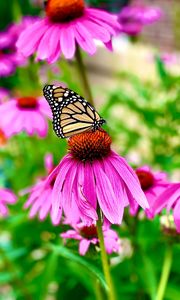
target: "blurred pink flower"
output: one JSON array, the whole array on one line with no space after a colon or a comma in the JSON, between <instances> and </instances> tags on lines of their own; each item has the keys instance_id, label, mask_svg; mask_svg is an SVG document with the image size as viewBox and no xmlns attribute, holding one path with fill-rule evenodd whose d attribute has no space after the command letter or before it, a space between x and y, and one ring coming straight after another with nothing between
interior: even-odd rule
<instances>
[{"instance_id":1,"label":"blurred pink flower","mask_svg":"<svg viewBox=\"0 0 180 300\"><path fill-rule=\"evenodd\" d=\"M47 172L47 174L50 172L54 169L53 173L52 179L49 183L49 184L46 183L46 179L45 177L38 180L37 181L34 186L25 190L20 192L21 195L28 194L26 193L30 194L28 199L24 205L25 210L26 209L30 207L31 207L29 217L32 218L37 214L38 214L41 221L45 219L49 213L51 217L52 215L52 193L55 177L57 172L55 167L55 170L54 167L53 162L53 158L51 154L49 154L45 156L45 168ZM56 225L60 222L61 215L57 216L56 220L52 220L53 224Z\"/></svg>"},{"instance_id":2,"label":"blurred pink flower","mask_svg":"<svg viewBox=\"0 0 180 300\"><path fill-rule=\"evenodd\" d=\"M8 209L7 205L9 204L13 204L17 201L17 197L8 189L2 188L0 188L0 215L3 215L1 216L6 217L8 214Z\"/></svg>"},{"instance_id":3,"label":"blurred pink flower","mask_svg":"<svg viewBox=\"0 0 180 300\"><path fill-rule=\"evenodd\" d=\"M0 105L0 125L3 130L8 137L10 137L24 131L31 136L35 134L42 138L47 135L48 125L47 118L51 118L51 111L48 105L44 99L40 97L41 98L29 97L23 97L21 98L13 99Z\"/></svg>"},{"instance_id":4,"label":"blurred pink flower","mask_svg":"<svg viewBox=\"0 0 180 300\"><path fill-rule=\"evenodd\" d=\"M79 240L79 254L84 256L87 252L91 244L96 245L100 244L99 243L96 226L93 224L87 227L84 223L80 223L74 226L73 225L74 230L69 230L65 232L60 235L64 240L72 239ZM114 252L118 252L120 247L119 248L120 242L119 237L115 231L111 229L107 229L103 228L103 232L106 251L109 255L110 254Z\"/></svg>"},{"instance_id":5,"label":"blurred pink flower","mask_svg":"<svg viewBox=\"0 0 180 300\"><path fill-rule=\"evenodd\" d=\"M170 182L168 182L167 178L167 174L164 172L153 172L149 166L143 166L135 170L141 185L141 187L145 194L150 208L145 210L146 214L148 218L152 218L153 216L151 210L151 208L157 199L158 196L169 186ZM133 201L130 206L130 211L131 215L136 215L137 211L138 213L139 206L137 202Z\"/></svg>"},{"instance_id":6,"label":"blurred pink flower","mask_svg":"<svg viewBox=\"0 0 180 300\"><path fill-rule=\"evenodd\" d=\"M136 35L140 33L145 25L151 24L159 20L162 15L162 11L157 7L152 7L140 5L136 4L138 5L132 5L124 7L120 12L118 16L118 20L121 26L121 31L129 35Z\"/></svg>"},{"instance_id":7,"label":"blurred pink flower","mask_svg":"<svg viewBox=\"0 0 180 300\"><path fill-rule=\"evenodd\" d=\"M27 59L21 54L17 52L15 45L16 42L21 32L33 22L36 18L27 16L22 19L20 23L15 23L9 26L9 28L5 30L6 31L0 33L0 77L8 76L13 74L15 72L16 68L16 67L24 65L27 63Z\"/></svg>"},{"instance_id":8,"label":"blurred pink flower","mask_svg":"<svg viewBox=\"0 0 180 300\"><path fill-rule=\"evenodd\" d=\"M152 207L152 211L154 215L159 214L165 207L169 213L172 208L174 220L176 227L178 233L180 233L180 183L172 183L161 193L154 203Z\"/></svg>"},{"instance_id":9,"label":"blurred pink flower","mask_svg":"<svg viewBox=\"0 0 180 300\"><path fill-rule=\"evenodd\" d=\"M64 1L48 0L46 7L46 17L40 19L32 25L27 28L21 35L17 43L17 47L22 54L27 57L36 52L38 60L46 60L50 63L54 62L63 54L66 59L73 59L77 45L78 45L89 54L92 55L96 52L96 45L94 40L101 40L108 49L112 50L111 41L111 37L117 33L115 32L120 30L120 26L116 19L117 17L99 9L85 7L84 0L68 0Z\"/></svg>"},{"instance_id":10,"label":"blurred pink flower","mask_svg":"<svg viewBox=\"0 0 180 300\"><path fill-rule=\"evenodd\" d=\"M9 99L9 91L6 89L2 87L0 87L0 104Z\"/></svg>"},{"instance_id":11,"label":"blurred pink flower","mask_svg":"<svg viewBox=\"0 0 180 300\"><path fill-rule=\"evenodd\" d=\"M0 148L1 148L7 144L8 139L3 130L0 128Z\"/></svg>"},{"instance_id":12,"label":"blurred pink flower","mask_svg":"<svg viewBox=\"0 0 180 300\"><path fill-rule=\"evenodd\" d=\"M109 136L103 129L92 132L87 132L75 135L68 140L69 152L60 163L47 178L47 187L54 180L52 195L52 220L56 220L59 215L63 211L69 223L74 223L79 220L89 226L99 218L95 209L99 206L105 218L112 224L119 224L121 223L125 206L132 202L136 202L144 208L148 208L148 204L145 195L141 189L139 181L135 173L124 159L110 149L111 140Z\"/></svg>"}]
</instances>

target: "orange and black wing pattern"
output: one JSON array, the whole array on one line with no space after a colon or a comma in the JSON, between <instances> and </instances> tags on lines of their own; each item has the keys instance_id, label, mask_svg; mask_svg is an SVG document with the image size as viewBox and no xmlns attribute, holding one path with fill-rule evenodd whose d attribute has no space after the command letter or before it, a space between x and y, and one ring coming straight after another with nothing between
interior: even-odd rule
<instances>
[{"instance_id":1,"label":"orange and black wing pattern","mask_svg":"<svg viewBox=\"0 0 180 300\"><path fill-rule=\"evenodd\" d=\"M91 130L96 131L105 121L99 115L91 104L89 103L82 97L75 92L67 88L61 87L62 86L57 87L52 85L46 85L43 90L44 96L48 102L51 108L53 116L53 127L55 132L57 136L63 138L67 138L80 133Z\"/></svg>"}]
</instances>

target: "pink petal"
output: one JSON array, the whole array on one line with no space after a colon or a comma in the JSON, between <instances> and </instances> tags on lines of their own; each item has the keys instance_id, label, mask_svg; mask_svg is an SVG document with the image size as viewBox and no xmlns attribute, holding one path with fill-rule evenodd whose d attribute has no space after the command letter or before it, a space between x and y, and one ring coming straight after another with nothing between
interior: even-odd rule
<instances>
[{"instance_id":1,"label":"pink petal","mask_svg":"<svg viewBox=\"0 0 180 300\"><path fill-rule=\"evenodd\" d=\"M63 207L65 214L67 217L72 214L73 215L74 213L72 205L72 197L73 189L75 178L77 174L77 166L76 164L72 164L69 169L68 171L68 175L64 182L62 195L63 201Z\"/></svg>"},{"instance_id":2,"label":"pink petal","mask_svg":"<svg viewBox=\"0 0 180 300\"><path fill-rule=\"evenodd\" d=\"M178 233L180 233L180 197L178 202L177 200L177 203L174 208L173 212L174 220L176 227Z\"/></svg>"},{"instance_id":3,"label":"pink petal","mask_svg":"<svg viewBox=\"0 0 180 300\"><path fill-rule=\"evenodd\" d=\"M61 161L60 166L59 174L57 176L54 185L52 195L52 220L55 220L57 216L59 211L62 211L62 188L65 180L66 180L68 172L72 165L72 161L70 159L68 160L66 159Z\"/></svg>"},{"instance_id":4,"label":"pink petal","mask_svg":"<svg viewBox=\"0 0 180 300\"><path fill-rule=\"evenodd\" d=\"M85 196L83 192L84 175L85 171L84 166L81 164L79 164L78 169L78 178L76 178L75 185L74 189L73 189L75 200L77 204L77 206L81 215L81 217L82 221L88 225L92 224L92 222L97 220L98 218L96 211L93 207L88 201Z\"/></svg>"},{"instance_id":5,"label":"pink petal","mask_svg":"<svg viewBox=\"0 0 180 300\"><path fill-rule=\"evenodd\" d=\"M83 239L82 239L79 244L79 254L83 256L85 255L88 250L89 247L91 242L89 241L91 240Z\"/></svg>"},{"instance_id":6,"label":"pink petal","mask_svg":"<svg viewBox=\"0 0 180 300\"><path fill-rule=\"evenodd\" d=\"M93 39L95 39L99 40L103 42L108 42L111 38L110 33L100 25L97 24L90 20L84 19L82 24L84 25L90 34Z\"/></svg>"},{"instance_id":7,"label":"pink petal","mask_svg":"<svg viewBox=\"0 0 180 300\"><path fill-rule=\"evenodd\" d=\"M46 189L36 200L32 206L30 210L30 212L29 217L32 218L36 215L39 210L43 205L45 203L48 196L48 192Z\"/></svg>"},{"instance_id":8,"label":"pink petal","mask_svg":"<svg viewBox=\"0 0 180 300\"><path fill-rule=\"evenodd\" d=\"M87 10L86 8L87 14L87 15L94 19L95 23L97 19L100 20L101 20L108 24L114 28L118 29L119 31L121 28L121 27L117 20L117 16L115 15L113 15L105 11L98 9L88 8Z\"/></svg>"},{"instance_id":9,"label":"pink petal","mask_svg":"<svg viewBox=\"0 0 180 300\"><path fill-rule=\"evenodd\" d=\"M85 197L92 206L93 207L96 209L97 205L97 199L95 189L95 184L93 171L92 167L90 163L86 162L85 167L84 176L83 189L83 193Z\"/></svg>"},{"instance_id":10,"label":"pink petal","mask_svg":"<svg viewBox=\"0 0 180 300\"><path fill-rule=\"evenodd\" d=\"M51 39L52 33L53 35L54 27L52 26L50 26L46 31L42 37L39 44L37 48L37 58L41 60L45 59L49 57L52 50L52 47L50 50L50 47L49 43Z\"/></svg>"},{"instance_id":11,"label":"pink petal","mask_svg":"<svg viewBox=\"0 0 180 300\"><path fill-rule=\"evenodd\" d=\"M109 158L109 162L114 166L122 179L125 183L129 191L132 195L133 197L138 203L141 207L145 208L149 208L149 205L145 196L142 190L139 182L135 173L126 162L125 160L121 158L117 155L117 157L113 156Z\"/></svg>"},{"instance_id":12,"label":"pink petal","mask_svg":"<svg viewBox=\"0 0 180 300\"><path fill-rule=\"evenodd\" d=\"M75 33L75 37L77 41L77 42L83 50L92 55L96 52L96 46L94 41L93 40L91 35L83 24L84 23L78 22L77 21L75 25L76 27Z\"/></svg>"},{"instance_id":13,"label":"pink petal","mask_svg":"<svg viewBox=\"0 0 180 300\"><path fill-rule=\"evenodd\" d=\"M68 25L67 26L63 25L60 31L60 45L62 52L67 59L72 59L74 55L75 51L75 37L73 27L74 26Z\"/></svg>"},{"instance_id":14,"label":"pink petal","mask_svg":"<svg viewBox=\"0 0 180 300\"><path fill-rule=\"evenodd\" d=\"M156 214L160 213L162 209L166 207L166 205L168 205L168 209L169 211L171 207L177 199L179 195L178 186L178 184L172 184L162 193L160 195L154 203L152 207L152 211Z\"/></svg>"},{"instance_id":15,"label":"pink petal","mask_svg":"<svg viewBox=\"0 0 180 300\"><path fill-rule=\"evenodd\" d=\"M45 168L47 172L48 173L52 171L54 165L53 162L53 155L51 153L47 153L44 158L44 162Z\"/></svg>"},{"instance_id":16,"label":"pink petal","mask_svg":"<svg viewBox=\"0 0 180 300\"><path fill-rule=\"evenodd\" d=\"M15 203L17 200L16 196L9 190L7 189L1 189L0 187L0 201L7 202L5 203L11 204Z\"/></svg>"},{"instance_id":17,"label":"pink petal","mask_svg":"<svg viewBox=\"0 0 180 300\"><path fill-rule=\"evenodd\" d=\"M5 217L8 215L8 209L4 203L0 202L0 215L1 215Z\"/></svg>"},{"instance_id":18,"label":"pink petal","mask_svg":"<svg viewBox=\"0 0 180 300\"><path fill-rule=\"evenodd\" d=\"M124 207L128 205L129 203L128 199L127 198L126 191L124 185L122 181L119 177L119 175L114 167L110 164L109 163L105 158L103 161L105 173L106 173L111 184L114 192L117 198L117 200L119 204L122 208L122 215L123 213Z\"/></svg>"},{"instance_id":19,"label":"pink petal","mask_svg":"<svg viewBox=\"0 0 180 300\"><path fill-rule=\"evenodd\" d=\"M105 47L110 51L112 52L113 50L112 40L111 40L108 42L104 43Z\"/></svg>"},{"instance_id":20,"label":"pink petal","mask_svg":"<svg viewBox=\"0 0 180 300\"><path fill-rule=\"evenodd\" d=\"M51 197L52 195L52 191L50 188L48 191L47 189L46 200L44 200L44 202L41 206L39 212L39 216L40 220L44 220L47 215L51 209L51 205L52 201Z\"/></svg>"},{"instance_id":21,"label":"pink petal","mask_svg":"<svg viewBox=\"0 0 180 300\"><path fill-rule=\"evenodd\" d=\"M118 200L114 193L112 186L106 174L103 170L103 166L97 161L93 163L93 167L94 175L96 179L96 189L98 201L101 209L104 214L109 221L113 224L120 224L122 220L122 217L123 207L120 205Z\"/></svg>"},{"instance_id":22,"label":"pink petal","mask_svg":"<svg viewBox=\"0 0 180 300\"><path fill-rule=\"evenodd\" d=\"M48 25L44 23L46 22L44 20L40 20L32 25L28 28L23 31L18 40L16 45L20 52L22 52L24 56L29 56L34 52L35 52L37 48L42 37L48 28Z\"/></svg>"}]
</instances>

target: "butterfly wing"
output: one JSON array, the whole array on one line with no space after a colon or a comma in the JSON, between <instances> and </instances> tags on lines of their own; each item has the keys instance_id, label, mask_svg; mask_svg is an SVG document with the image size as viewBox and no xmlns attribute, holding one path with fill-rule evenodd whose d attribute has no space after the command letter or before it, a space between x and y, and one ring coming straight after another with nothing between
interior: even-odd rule
<instances>
[{"instance_id":1,"label":"butterfly wing","mask_svg":"<svg viewBox=\"0 0 180 300\"><path fill-rule=\"evenodd\" d=\"M71 136L85 131L94 130L98 129L105 121L103 120L95 110L93 106L92 106L83 98L75 92L67 88L60 87L56 87L52 85L45 86L43 91L44 95L50 106L52 110L53 116L53 127L55 132L59 137L66 138Z\"/></svg>"}]
</instances>

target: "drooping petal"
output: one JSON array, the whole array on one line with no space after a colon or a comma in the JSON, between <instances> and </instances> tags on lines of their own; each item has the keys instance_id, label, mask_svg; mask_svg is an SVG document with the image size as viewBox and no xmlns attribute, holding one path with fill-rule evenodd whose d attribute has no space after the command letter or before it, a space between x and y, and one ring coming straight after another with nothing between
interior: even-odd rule
<instances>
[{"instance_id":1,"label":"drooping petal","mask_svg":"<svg viewBox=\"0 0 180 300\"><path fill-rule=\"evenodd\" d=\"M85 20L87 19L83 20L83 24L91 35L93 39L95 39L99 40L103 42L108 42L111 38L110 33L100 25L99 25L95 23L90 20Z\"/></svg>"},{"instance_id":2,"label":"drooping petal","mask_svg":"<svg viewBox=\"0 0 180 300\"><path fill-rule=\"evenodd\" d=\"M30 56L37 48L42 37L48 28L48 25L44 23L46 22L43 20L41 20L34 23L34 24L30 26L22 32L18 40L16 45L20 52L25 56Z\"/></svg>"},{"instance_id":3,"label":"drooping petal","mask_svg":"<svg viewBox=\"0 0 180 300\"><path fill-rule=\"evenodd\" d=\"M10 204L12 204L16 202L17 200L16 196L9 190L4 188L0 188L0 201L2 200L7 203Z\"/></svg>"},{"instance_id":4,"label":"drooping petal","mask_svg":"<svg viewBox=\"0 0 180 300\"><path fill-rule=\"evenodd\" d=\"M174 220L176 227L178 233L180 233L180 196L174 208L173 212Z\"/></svg>"},{"instance_id":5,"label":"drooping petal","mask_svg":"<svg viewBox=\"0 0 180 300\"><path fill-rule=\"evenodd\" d=\"M83 24L84 23L78 22L76 22L75 27L75 37L78 43L83 50L87 52L91 55L93 55L96 51L96 46L91 35Z\"/></svg>"},{"instance_id":6,"label":"drooping petal","mask_svg":"<svg viewBox=\"0 0 180 300\"><path fill-rule=\"evenodd\" d=\"M84 173L84 170L82 164L79 164L78 169L78 175L76 179L75 177L75 181L76 185L73 190L74 197L74 201L75 201L79 210L80 216L82 220L85 224L90 225L95 221L99 218L98 217L96 211L93 206L89 203L85 196L83 192Z\"/></svg>"},{"instance_id":7,"label":"drooping petal","mask_svg":"<svg viewBox=\"0 0 180 300\"><path fill-rule=\"evenodd\" d=\"M50 187L48 190L47 188L46 198L42 204L39 210L39 218L40 220L44 220L48 213L50 212L51 208L52 201L51 197L52 195L52 191Z\"/></svg>"},{"instance_id":8,"label":"drooping petal","mask_svg":"<svg viewBox=\"0 0 180 300\"><path fill-rule=\"evenodd\" d=\"M50 40L54 30L54 27L52 26L50 26L44 34L40 41L40 42L37 48L37 58L41 60L43 60L50 56L51 51L49 41L50 43Z\"/></svg>"},{"instance_id":9,"label":"drooping petal","mask_svg":"<svg viewBox=\"0 0 180 300\"><path fill-rule=\"evenodd\" d=\"M103 21L107 23L112 26L112 27L120 30L121 26L120 25L117 21L117 16L115 15L113 15L105 11L99 9L89 8L86 11L88 16L89 16L95 20L96 21L98 19Z\"/></svg>"},{"instance_id":10,"label":"drooping petal","mask_svg":"<svg viewBox=\"0 0 180 300\"><path fill-rule=\"evenodd\" d=\"M157 214L161 212L161 210L167 206L169 210L174 203L177 199L179 195L180 192L178 191L179 187L177 184L172 184L162 193L160 195L156 200L153 205L152 208L152 212L153 210L154 214Z\"/></svg>"},{"instance_id":11,"label":"drooping petal","mask_svg":"<svg viewBox=\"0 0 180 300\"><path fill-rule=\"evenodd\" d=\"M60 45L62 52L67 59L72 59L74 55L75 51L75 38L73 26L69 25L65 25L61 27L60 34Z\"/></svg>"},{"instance_id":12,"label":"drooping petal","mask_svg":"<svg viewBox=\"0 0 180 300\"><path fill-rule=\"evenodd\" d=\"M109 160L110 163L115 167L121 178L122 178L133 197L139 204L139 205L145 209L145 208L149 208L149 205L145 196L141 188L140 184L134 171L133 170L132 168L130 171L130 166L127 164L125 160L119 159L118 155L117 157L112 156Z\"/></svg>"},{"instance_id":13,"label":"drooping petal","mask_svg":"<svg viewBox=\"0 0 180 300\"><path fill-rule=\"evenodd\" d=\"M55 220L58 214L59 210L63 211L62 210L62 188L67 176L68 172L72 165L72 162L68 160L63 161L63 159L60 164L61 167L60 168L59 173L56 178L53 189L52 196L52 219L54 219Z\"/></svg>"},{"instance_id":14,"label":"drooping petal","mask_svg":"<svg viewBox=\"0 0 180 300\"><path fill-rule=\"evenodd\" d=\"M37 198L35 202L33 204L30 210L30 212L29 217L32 218L35 216L44 203L45 203L49 193L48 192L47 190L44 190L42 194L41 194L39 198Z\"/></svg>"},{"instance_id":15,"label":"drooping petal","mask_svg":"<svg viewBox=\"0 0 180 300\"><path fill-rule=\"evenodd\" d=\"M84 175L83 189L83 193L85 197L92 206L93 207L96 209L97 205L97 199L96 195L95 186L94 175L92 167L90 163L86 162L85 166Z\"/></svg>"},{"instance_id":16,"label":"drooping petal","mask_svg":"<svg viewBox=\"0 0 180 300\"><path fill-rule=\"evenodd\" d=\"M82 239L79 244L79 254L83 256L85 255L89 248L91 241L86 239Z\"/></svg>"},{"instance_id":17,"label":"drooping petal","mask_svg":"<svg viewBox=\"0 0 180 300\"><path fill-rule=\"evenodd\" d=\"M98 201L101 209L103 213L109 221L113 224L120 224L122 220L122 213L123 211L122 206L119 205L119 201L115 195L111 184L99 161L97 161L93 163L93 167L94 175L96 179L96 189Z\"/></svg>"}]
</instances>

